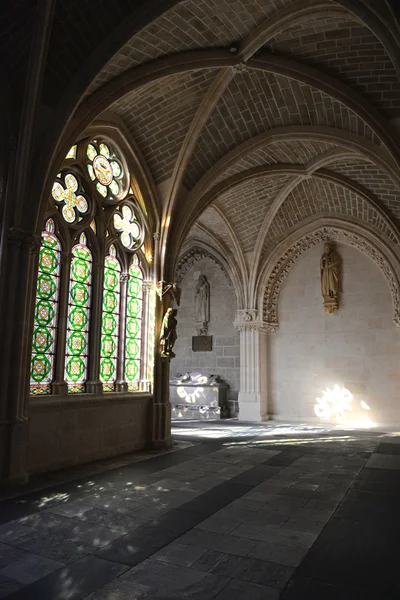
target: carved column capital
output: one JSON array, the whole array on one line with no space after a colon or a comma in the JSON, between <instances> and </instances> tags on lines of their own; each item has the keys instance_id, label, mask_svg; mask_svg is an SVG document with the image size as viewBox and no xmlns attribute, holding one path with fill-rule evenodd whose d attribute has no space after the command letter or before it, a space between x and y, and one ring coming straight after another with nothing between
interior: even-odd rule
<instances>
[{"instance_id":1,"label":"carved column capital","mask_svg":"<svg viewBox=\"0 0 400 600\"><path fill-rule=\"evenodd\" d=\"M142 288L144 292L148 292L151 291L152 287L152 281L147 281L149 280L142 282Z\"/></svg>"},{"instance_id":2,"label":"carved column capital","mask_svg":"<svg viewBox=\"0 0 400 600\"><path fill-rule=\"evenodd\" d=\"M262 333L273 333L277 331L278 327L278 323L265 321L259 318L259 311L253 308L251 309L241 309L237 311L236 318L235 322L233 323L235 328L239 331L258 331Z\"/></svg>"},{"instance_id":3,"label":"carved column capital","mask_svg":"<svg viewBox=\"0 0 400 600\"><path fill-rule=\"evenodd\" d=\"M41 235L31 234L16 227L11 227L8 232L8 236L7 236L9 245L20 248L26 247L30 252L34 254L39 252L41 244Z\"/></svg>"}]
</instances>

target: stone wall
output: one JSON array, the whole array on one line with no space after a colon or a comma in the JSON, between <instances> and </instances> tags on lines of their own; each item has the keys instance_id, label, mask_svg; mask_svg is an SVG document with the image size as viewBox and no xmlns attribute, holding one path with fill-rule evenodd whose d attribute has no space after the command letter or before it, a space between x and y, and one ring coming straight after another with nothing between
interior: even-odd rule
<instances>
[{"instance_id":1,"label":"stone wall","mask_svg":"<svg viewBox=\"0 0 400 600\"><path fill-rule=\"evenodd\" d=\"M325 388L332 388L335 384L348 389L353 395L353 412L345 412L349 420L365 419L368 415L375 423L391 423L400 422L400 333L393 323L391 297L387 283L379 269L370 259L357 250L347 246L338 244L337 249L342 258L342 293L339 311L334 315L325 314L323 307L320 286L319 264L322 248L315 248L302 257L289 274L282 288L278 306L279 332L270 336L270 365L269 413L274 419L303 420L320 420L315 415L314 406ZM368 403L370 411L363 409L360 402Z\"/></svg>"},{"instance_id":2,"label":"stone wall","mask_svg":"<svg viewBox=\"0 0 400 600\"><path fill-rule=\"evenodd\" d=\"M110 393L97 397L93 394L77 395L66 400L53 397L32 399L30 405L28 460L28 473L50 471L143 449L150 440L151 403L152 399L151 394L118 394Z\"/></svg>"},{"instance_id":3,"label":"stone wall","mask_svg":"<svg viewBox=\"0 0 400 600\"><path fill-rule=\"evenodd\" d=\"M181 284L182 292L181 303L178 313L178 337L174 349L177 357L171 361L171 376L178 372L183 374L187 372L200 372L207 375L217 374L224 378L230 386L229 396L232 412L237 413L237 399L239 388L240 357L239 334L233 326L236 312L236 301L234 291L230 282L218 266L208 258L198 262L186 275ZM192 336L196 335L194 308L194 297L196 284L200 274L205 275L210 285L210 320L208 333L213 336L213 350L209 352L192 352Z\"/></svg>"}]
</instances>

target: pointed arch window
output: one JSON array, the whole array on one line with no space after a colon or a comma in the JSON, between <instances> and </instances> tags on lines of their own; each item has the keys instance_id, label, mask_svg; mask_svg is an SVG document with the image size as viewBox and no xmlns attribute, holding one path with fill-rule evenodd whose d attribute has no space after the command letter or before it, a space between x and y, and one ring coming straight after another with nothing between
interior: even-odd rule
<instances>
[{"instance_id":1,"label":"pointed arch window","mask_svg":"<svg viewBox=\"0 0 400 600\"><path fill-rule=\"evenodd\" d=\"M87 244L86 235L82 233L77 244L72 249L67 327L65 371L65 379L70 393L85 392L85 384L87 377L87 365L89 346L88 336L89 332L92 277L92 256Z\"/></svg>"},{"instance_id":2,"label":"pointed arch window","mask_svg":"<svg viewBox=\"0 0 400 600\"><path fill-rule=\"evenodd\" d=\"M121 266L116 256L116 251L114 245L111 245L109 252L105 259L103 302L102 328L100 362L100 378L103 383L103 391L114 391L117 377L117 368L119 341L120 298L120 284Z\"/></svg>"},{"instance_id":3,"label":"pointed arch window","mask_svg":"<svg viewBox=\"0 0 400 600\"><path fill-rule=\"evenodd\" d=\"M30 380L30 391L32 395L50 394L54 374L55 360L55 349L57 329L60 281L60 267L61 245L54 232L54 221L50 218L45 225L45 229L42 234L42 242L40 251L36 295Z\"/></svg>"},{"instance_id":4,"label":"pointed arch window","mask_svg":"<svg viewBox=\"0 0 400 600\"><path fill-rule=\"evenodd\" d=\"M75 143L68 152L54 181L51 191L52 203L47 214L42 239L37 281L30 384L31 394L71 394L134 391L150 391L153 371L155 302L154 291L149 283L151 258L142 250L149 234L146 226L147 212L140 188L130 173L125 158L111 139L100 136Z\"/></svg>"},{"instance_id":5,"label":"pointed arch window","mask_svg":"<svg viewBox=\"0 0 400 600\"><path fill-rule=\"evenodd\" d=\"M143 275L137 255L135 255L129 269L129 275L127 297L126 336L125 359L125 378L128 384L128 391L136 391L139 387L139 381L141 374L141 361L142 350L141 346L142 334L143 300Z\"/></svg>"}]
</instances>

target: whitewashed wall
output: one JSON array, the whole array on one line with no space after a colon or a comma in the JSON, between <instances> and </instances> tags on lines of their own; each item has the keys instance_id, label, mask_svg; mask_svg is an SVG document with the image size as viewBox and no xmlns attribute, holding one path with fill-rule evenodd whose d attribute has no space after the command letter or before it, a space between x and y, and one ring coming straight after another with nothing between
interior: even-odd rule
<instances>
[{"instance_id":1,"label":"whitewashed wall","mask_svg":"<svg viewBox=\"0 0 400 600\"><path fill-rule=\"evenodd\" d=\"M336 315L329 315L324 312L320 288L319 264L322 248L315 248L302 257L289 274L283 285L279 301L279 331L270 336L269 372L270 376L269 403L269 413L273 419L308 420L316 419L314 411L315 400L325 388L338 384L349 389L354 395L353 403L354 411L348 414L348 419L356 420L368 414L375 423L400 423L400 333L392 322L392 305L390 292L386 280L377 266L367 257L357 250L347 246L337 244L337 249L342 258L342 292L340 308ZM360 401L366 402L372 408L369 413L360 407Z\"/></svg>"},{"instance_id":2,"label":"whitewashed wall","mask_svg":"<svg viewBox=\"0 0 400 600\"><path fill-rule=\"evenodd\" d=\"M239 334L233 326L236 313L236 302L233 288L227 278L218 266L209 259L204 259L196 264L187 274L181 284L182 291L181 302L178 313L178 337L174 349L177 357L171 361L171 376L178 372L183 374L187 372L200 372L207 375L217 374L224 378L230 386L229 398L233 412L237 412L237 397L239 388L240 358ZM209 352L192 352L192 336L196 335L194 308L194 296L196 284L200 274L205 275L210 285L210 320L208 333L213 336L213 350Z\"/></svg>"}]
</instances>

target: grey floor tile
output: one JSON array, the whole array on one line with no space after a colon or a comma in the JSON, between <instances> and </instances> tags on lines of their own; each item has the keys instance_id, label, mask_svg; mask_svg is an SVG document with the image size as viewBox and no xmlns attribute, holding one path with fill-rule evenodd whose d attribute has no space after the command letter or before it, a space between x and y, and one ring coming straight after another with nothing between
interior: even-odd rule
<instances>
[{"instance_id":1,"label":"grey floor tile","mask_svg":"<svg viewBox=\"0 0 400 600\"><path fill-rule=\"evenodd\" d=\"M123 574L127 567L122 565L117 564L92 556L87 556L75 562L71 565L58 570L42 578L31 584L27 585L13 593L7 598L10 600L81 600L94 591L101 588L110 581Z\"/></svg>"},{"instance_id":2,"label":"grey floor tile","mask_svg":"<svg viewBox=\"0 0 400 600\"><path fill-rule=\"evenodd\" d=\"M287 530L309 533L318 535L326 524L326 522L321 522L310 518L306 518L290 517L281 528Z\"/></svg>"},{"instance_id":3,"label":"grey floor tile","mask_svg":"<svg viewBox=\"0 0 400 600\"><path fill-rule=\"evenodd\" d=\"M177 543L191 545L210 550L217 550L221 552L225 552L241 556L245 556L256 546L256 542L248 539L240 538L236 536L204 531L197 529L193 529L177 540Z\"/></svg>"},{"instance_id":4,"label":"grey floor tile","mask_svg":"<svg viewBox=\"0 0 400 600\"><path fill-rule=\"evenodd\" d=\"M119 577L84 598L84 600L140 600L149 599L149 594L150 588L146 586L142 586Z\"/></svg>"},{"instance_id":5,"label":"grey floor tile","mask_svg":"<svg viewBox=\"0 0 400 600\"><path fill-rule=\"evenodd\" d=\"M145 586L149 586L151 589L168 597L168 594L179 594L193 598L210 599L214 598L217 593L225 587L229 580L227 577L221 577L191 568L162 563L152 558L144 561L140 564L123 574L123 578Z\"/></svg>"},{"instance_id":6,"label":"grey floor tile","mask_svg":"<svg viewBox=\"0 0 400 600\"><path fill-rule=\"evenodd\" d=\"M22 524L18 521L11 521L11 522L4 524L0 526L0 543L7 543L19 538L25 535L35 532L35 528Z\"/></svg>"},{"instance_id":7,"label":"grey floor tile","mask_svg":"<svg viewBox=\"0 0 400 600\"><path fill-rule=\"evenodd\" d=\"M22 537L12 543L21 549L65 563L70 563L80 558L85 555L92 553L98 549L121 537L121 532L117 532L100 526L96 526L83 523L77 524L74 522L68 531L55 527L45 531L41 531Z\"/></svg>"},{"instance_id":8,"label":"grey floor tile","mask_svg":"<svg viewBox=\"0 0 400 600\"><path fill-rule=\"evenodd\" d=\"M270 562L251 558L213 551L211 550L204 554L193 566L195 569L207 571L220 576L230 577L258 584L282 589L293 574L294 569L290 567L280 565Z\"/></svg>"},{"instance_id":9,"label":"grey floor tile","mask_svg":"<svg viewBox=\"0 0 400 600\"><path fill-rule=\"evenodd\" d=\"M188 567L192 566L206 551L204 548L199 548L195 546L184 545L176 543L173 543L166 546L161 550L153 555L154 559L167 563Z\"/></svg>"},{"instance_id":10,"label":"grey floor tile","mask_svg":"<svg viewBox=\"0 0 400 600\"><path fill-rule=\"evenodd\" d=\"M234 535L239 537L257 541L267 541L273 537L273 534L277 527L272 524L270 525L262 525L258 522L246 522L235 529Z\"/></svg>"},{"instance_id":11,"label":"grey floor tile","mask_svg":"<svg viewBox=\"0 0 400 600\"><path fill-rule=\"evenodd\" d=\"M16 591L22 587L24 585L19 582L8 577L0 575L0 598L4 598L10 595L11 593Z\"/></svg>"},{"instance_id":12,"label":"grey floor tile","mask_svg":"<svg viewBox=\"0 0 400 600\"><path fill-rule=\"evenodd\" d=\"M369 459L366 464L366 468L386 469L395 470L400 470L400 456L398 455L381 454L375 453Z\"/></svg>"},{"instance_id":13,"label":"grey floor tile","mask_svg":"<svg viewBox=\"0 0 400 600\"><path fill-rule=\"evenodd\" d=\"M0 569L24 557L28 556L28 553L23 550L7 544L0 543Z\"/></svg>"},{"instance_id":14,"label":"grey floor tile","mask_svg":"<svg viewBox=\"0 0 400 600\"><path fill-rule=\"evenodd\" d=\"M198 524L196 528L208 531L219 533L224 533L228 534L235 530L243 521L226 518L220 517L214 515Z\"/></svg>"},{"instance_id":15,"label":"grey floor tile","mask_svg":"<svg viewBox=\"0 0 400 600\"><path fill-rule=\"evenodd\" d=\"M96 552L96 555L106 559L132 566L136 565L175 540L194 527L202 520L204 516L179 510L173 510L154 521L136 529L132 532Z\"/></svg>"},{"instance_id":16,"label":"grey floor tile","mask_svg":"<svg viewBox=\"0 0 400 600\"><path fill-rule=\"evenodd\" d=\"M124 534L137 528L145 523L144 519L140 519L133 513L126 513L122 514L117 512L103 510L96 508L91 508L90 510L86 511L78 517L85 523L100 525L113 530L118 531Z\"/></svg>"},{"instance_id":17,"label":"grey floor tile","mask_svg":"<svg viewBox=\"0 0 400 600\"><path fill-rule=\"evenodd\" d=\"M306 533L286 531L274 529L271 533L270 540L259 543L249 554L249 556L255 558L294 567L298 566L305 555L318 536Z\"/></svg>"},{"instance_id":18,"label":"grey floor tile","mask_svg":"<svg viewBox=\"0 0 400 600\"><path fill-rule=\"evenodd\" d=\"M65 566L64 564L44 557L33 554L29 554L0 569L0 575L6 576L19 582L22 584L29 584L47 575L52 572Z\"/></svg>"},{"instance_id":19,"label":"grey floor tile","mask_svg":"<svg viewBox=\"0 0 400 600\"><path fill-rule=\"evenodd\" d=\"M280 592L276 589L238 580L232 579L220 593L214 598L217 600L231 600L235 599L256 600L278 600Z\"/></svg>"}]
</instances>

